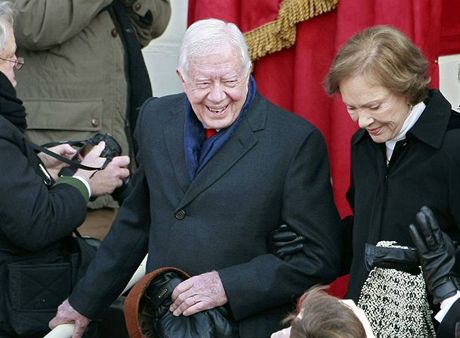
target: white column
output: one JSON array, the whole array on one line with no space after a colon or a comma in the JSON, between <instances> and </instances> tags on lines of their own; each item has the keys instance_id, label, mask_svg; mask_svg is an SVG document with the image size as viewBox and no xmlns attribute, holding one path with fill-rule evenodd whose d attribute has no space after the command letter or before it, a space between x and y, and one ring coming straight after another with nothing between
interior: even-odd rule
<instances>
[{"instance_id":1,"label":"white column","mask_svg":"<svg viewBox=\"0 0 460 338\"><path fill-rule=\"evenodd\" d=\"M153 40L148 46L143 49L143 53L152 85L154 96L162 96L182 92L182 86L175 72L177 64L180 44L187 25L187 16L188 0L171 0L172 15L166 31L158 38Z\"/></svg>"},{"instance_id":2,"label":"white column","mask_svg":"<svg viewBox=\"0 0 460 338\"><path fill-rule=\"evenodd\" d=\"M453 54L455 55L441 56L438 58L439 70L439 74L440 90L442 93L451 104L453 109L460 113L460 54Z\"/></svg>"}]
</instances>

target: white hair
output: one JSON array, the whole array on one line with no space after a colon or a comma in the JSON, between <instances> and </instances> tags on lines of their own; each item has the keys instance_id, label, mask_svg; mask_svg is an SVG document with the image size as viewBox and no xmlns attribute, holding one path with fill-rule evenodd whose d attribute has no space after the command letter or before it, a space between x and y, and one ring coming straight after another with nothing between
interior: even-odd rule
<instances>
[{"instance_id":1,"label":"white hair","mask_svg":"<svg viewBox=\"0 0 460 338\"><path fill-rule=\"evenodd\" d=\"M14 10L12 2L0 0L0 55L2 55L4 51L5 46L6 46L8 30L12 28L14 23Z\"/></svg>"},{"instance_id":2,"label":"white hair","mask_svg":"<svg viewBox=\"0 0 460 338\"><path fill-rule=\"evenodd\" d=\"M177 69L183 74L188 74L188 62L191 57L208 55L214 51L219 46L227 44L239 50L241 54L243 66L247 72L251 66L251 62L246 42L242 33L235 24L216 19L207 19L197 21L190 26L186 31L181 46L178 65Z\"/></svg>"}]
</instances>

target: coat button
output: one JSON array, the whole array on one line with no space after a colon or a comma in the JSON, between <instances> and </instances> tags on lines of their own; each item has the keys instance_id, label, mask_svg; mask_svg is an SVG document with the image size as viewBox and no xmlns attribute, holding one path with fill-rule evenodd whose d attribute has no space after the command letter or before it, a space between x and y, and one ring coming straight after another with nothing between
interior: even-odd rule
<instances>
[{"instance_id":1,"label":"coat button","mask_svg":"<svg viewBox=\"0 0 460 338\"><path fill-rule=\"evenodd\" d=\"M179 220L183 220L184 219L186 214L185 210L182 209L180 210L175 214L175 218Z\"/></svg>"},{"instance_id":2,"label":"coat button","mask_svg":"<svg viewBox=\"0 0 460 338\"><path fill-rule=\"evenodd\" d=\"M98 127L99 125L99 119L95 118L91 119L91 125L94 127Z\"/></svg>"},{"instance_id":3,"label":"coat button","mask_svg":"<svg viewBox=\"0 0 460 338\"><path fill-rule=\"evenodd\" d=\"M111 31L112 38L113 37L117 37L118 36L118 32L117 32L116 28L113 28Z\"/></svg>"}]
</instances>

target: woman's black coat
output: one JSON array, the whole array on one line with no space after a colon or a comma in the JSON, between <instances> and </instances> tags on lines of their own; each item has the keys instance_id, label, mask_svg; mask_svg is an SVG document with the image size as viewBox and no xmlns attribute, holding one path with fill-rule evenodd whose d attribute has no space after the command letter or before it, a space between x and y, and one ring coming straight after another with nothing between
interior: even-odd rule
<instances>
[{"instance_id":1,"label":"woman's black coat","mask_svg":"<svg viewBox=\"0 0 460 338\"><path fill-rule=\"evenodd\" d=\"M410 129L405 140L400 141L396 146L389 166L386 165L385 144L374 143L365 130L359 130L352 139L352 184L347 196L353 211L353 254L350 275L350 284L347 296L357 301L363 284L369 272L364 265L364 253L365 243L375 244L380 241L395 241L402 245L414 247L408 229L409 224L414 223L417 211L425 205L433 209L442 220L440 227L454 239L460 239L460 114L451 110L451 106L439 91L431 91L429 97L425 102L426 107L416 124Z\"/></svg>"},{"instance_id":2,"label":"woman's black coat","mask_svg":"<svg viewBox=\"0 0 460 338\"><path fill-rule=\"evenodd\" d=\"M83 222L86 215L86 201L82 194L75 188L67 184L48 185L44 183L46 177L41 167L41 162L28 141L25 137L23 131L26 126L24 108L21 101L17 99L15 91L11 84L4 74L0 72L0 222L0 332L8 327L5 306L5 293L7 289L7 264L14 261L36 257L56 254L59 249L58 241L64 237L71 235L73 230Z\"/></svg>"}]
</instances>

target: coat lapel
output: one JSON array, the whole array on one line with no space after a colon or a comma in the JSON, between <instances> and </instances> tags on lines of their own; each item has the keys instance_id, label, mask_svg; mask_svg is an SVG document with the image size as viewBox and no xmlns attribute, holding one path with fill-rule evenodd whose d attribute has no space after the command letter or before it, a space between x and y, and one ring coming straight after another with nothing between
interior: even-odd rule
<instances>
[{"instance_id":1,"label":"coat lapel","mask_svg":"<svg viewBox=\"0 0 460 338\"><path fill-rule=\"evenodd\" d=\"M182 200L178 208L179 210L191 201L199 194L210 186L229 170L242 157L257 143L257 140L246 121L243 120L233 136L225 144L214 156L198 174L191 183Z\"/></svg>"},{"instance_id":2,"label":"coat lapel","mask_svg":"<svg viewBox=\"0 0 460 338\"><path fill-rule=\"evenodd\" d=\"M179 107L174 107L171 111L172 118L168 120L164 124L163 133L169 155L174 172L179 185L182 191L185 192L190 184L190 180L186 168L184 148L184 105L183 100L179 100L180 102Z\"/></svg>"},{"instance_id":3,"label":"coat lapel","mask_svg":"<svg viewBox=\"0 0 460 338\"><path fill-rule=\"evenodd\" d=\"M182 200L179 204L177 210L183 208L199 194L205 190L214 183L236 164L242 157L256 145L257 141L254 131L263 129L265 125L266 111L259 106L261 101L263 101L259 95L257 95L252 106L247 112L247 118L243 118L235 132L230 138L198 174L191 183Z\"/></svg>"}]
</instances>

